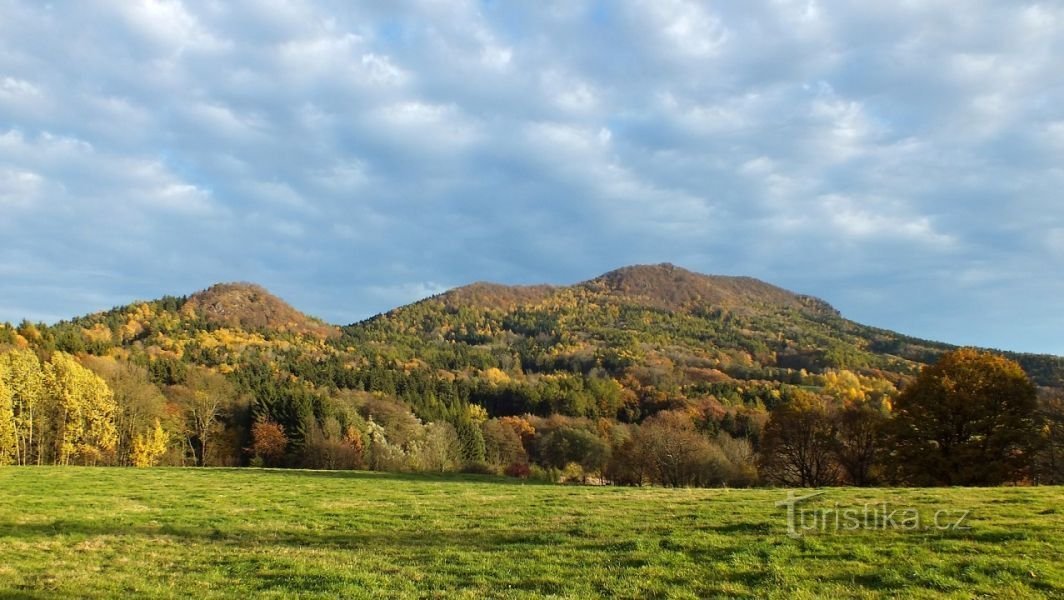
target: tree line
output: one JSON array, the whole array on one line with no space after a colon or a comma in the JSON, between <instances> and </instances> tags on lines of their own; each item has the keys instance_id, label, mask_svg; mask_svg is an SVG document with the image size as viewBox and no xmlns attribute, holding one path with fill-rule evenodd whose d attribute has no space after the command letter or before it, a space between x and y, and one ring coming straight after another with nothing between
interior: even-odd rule
<instances>
[{"instance_id":1,"label":"tree line","mask_svg":"<svg viewBox=\"0 0 1064 600\"><path fill-rule=\"evenodd\" d=\"M9 347L0 353L0 462L11 464L166 465L234 465L401 471L467 471L621 485L710 486L790 485L797 486L904 484L917 485L985 485L1064 482L1064 401L1059 394L1039 392L1018 364L1000 356L967 349L947 353L898 392L891 384L843 370L830 370L816 377L818 386L788 385L764 389L752 384L735 398L724 384L705 385L702 400L663 405L643 418L612 419L634 388L606 377L552 378L540 397L570 403L565 415L553 403L537 414L523 409L541 404L533 397L514 402L524 391L501 371L478 382L446 385L411 373L349 368L350 387L338 387L330 377L311 384L264 360L249 360L229 374L161 356L141 361L54 351L43 356L31 348Z\"/></svg>"}]
</instances>

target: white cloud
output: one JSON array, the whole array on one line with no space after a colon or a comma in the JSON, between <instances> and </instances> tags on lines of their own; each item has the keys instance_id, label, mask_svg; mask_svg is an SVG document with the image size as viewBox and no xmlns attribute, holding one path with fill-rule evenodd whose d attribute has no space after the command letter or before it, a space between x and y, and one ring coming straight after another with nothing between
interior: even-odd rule
<instances>
[{"instance_id":1,"label":"white cloud","mask_svg":"<svg viewBox=\"0 0 1064 600\"><path fill-rule=\"evenodd\" d=\"M197 18L189 12L180 0L143 0L135 2L119 2L113 5L126 20L134 32L166 49L179 52L188 49L215 50L225 45L209 32L205 30Z\"/></svg>"},{"instance_id":2,"label":"white cloud","mask_svg":"<svg viewBox=\"0 0 1064 600\"><path fill-rule=\"evenodd\" d=\"M0 207L6 210L30 207L39 200L41 190L44 185L44 179L38 174L31 171L5 168L0 168Z\"/></svg>"},{"instance_id":3,"label":"white cloud","mask_svg":"<svg viewBox=\"0 0 1064 600\"><path fill-rule=\"evenodd\" d=\"M638 0L631 3L634 11L633 19L644 26L648 25L666 45L670 51L682 57L704 58L715 55L729 39L728 31L722 21L708 11L705 3L682 0Z\"/></svg>"},{"instance_id":4,"label":"white cloud","mask_svg":"<svg viewBox=\"0 0 1064 600\"><path fill-rule=\"evenodd\" d=\"M0 106L13 115L37 117L49 110L51 106L51 99L35 84L27 80L11 77L0 77Z\"/></svg>"},{"instance_id":5,"label":"white cloud","mask_svg":"<svg viewBox=\"0 0 1064 600\"><path fill-rule=\"evenodd\" d=\"M833 226L828 232L851 238L900 238L932 245L950 245L955 241L951 236L936 231L929 216L910 216L890 212L883 201L870 199L861 202L856 199L836 194L820 197L821 208Z\"/></svg>"}]
</instances>

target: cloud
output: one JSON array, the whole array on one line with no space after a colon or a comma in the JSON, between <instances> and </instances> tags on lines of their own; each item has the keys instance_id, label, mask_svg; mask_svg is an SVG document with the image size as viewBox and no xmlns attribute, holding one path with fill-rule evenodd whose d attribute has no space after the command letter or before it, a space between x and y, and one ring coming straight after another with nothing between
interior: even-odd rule
<instances>
[{"instance_id":1,"label":"cloud","mask_svg":"<svg viewBox=\"0 0 1064 600\"><path fill-rule=\"evenodd\" d=\"M45 3L14 1L0 7L0 217L2 320L76 315L125 300L192 291L219 280L255 280L331 321L347 323L454 284L483 279L520 283L578 281L623 264L669 260L703 271L751 275L829 299L853 317L931 338L1064 353L1050 327L987 325L984 312L1054 323L1062 253L1064 124L1064 8L1051 4L977 0L962 11L946 0L892 5L803 0L710 4L690 1L349 3L272 0L268 3L161 0L133 3L99 1L55 8Z\"/></svg>"}]
</instances>

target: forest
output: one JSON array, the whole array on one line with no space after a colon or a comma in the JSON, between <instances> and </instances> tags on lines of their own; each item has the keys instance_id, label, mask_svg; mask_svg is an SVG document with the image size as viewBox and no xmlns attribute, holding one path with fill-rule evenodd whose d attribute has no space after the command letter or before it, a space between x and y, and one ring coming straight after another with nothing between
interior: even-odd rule
<instances>
[{"instance_id":1,"label":"forest","mask_svg":"<svg viewBox=\"0 0 1064 600\"><path fill-rule=\"evenodd\" d=\"M1064 482L1064 358L957 348L853 323L821 300L791 293L754 279L704 276L669 265L624 268L572 287L470 285L342 328L304 315L256 285L224 283L192 295L141 302L51 325L27 322L0 325L0 461L17 465L238 466L483 473L579 483L664 486L985 485Z\"/></svg>"}]
</instances>

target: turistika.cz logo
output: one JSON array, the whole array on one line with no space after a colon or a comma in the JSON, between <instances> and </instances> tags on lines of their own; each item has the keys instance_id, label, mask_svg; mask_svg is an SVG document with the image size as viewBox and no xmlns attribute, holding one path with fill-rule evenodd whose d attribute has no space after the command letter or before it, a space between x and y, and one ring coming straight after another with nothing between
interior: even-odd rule
<instances>
[{"instance_id":1,"label":"turistika.cz logo","mask_svg":"<svg viewBox=\"0 0 1064 600\"><path fill-rule=\"evenodd\" d=\"M837 534L841 532L864 531L921 531L926 530L949 531L964 531L972 528L968 525L971 510L959 509L947 509L923 510L910 506L895 506L885 502L874 502L842 507L837 501L829 506L801 506L802 503L824 495L823 491L801 496L790 490L786 499L776 502L776 507L786 507L787 536L798 538L810 534Z\"/></svg>"}]
</instances>

